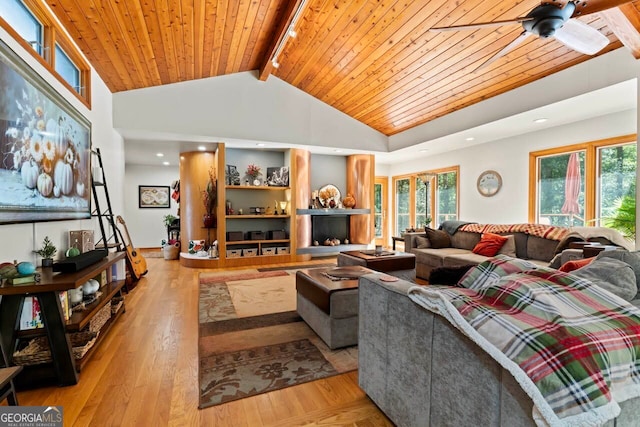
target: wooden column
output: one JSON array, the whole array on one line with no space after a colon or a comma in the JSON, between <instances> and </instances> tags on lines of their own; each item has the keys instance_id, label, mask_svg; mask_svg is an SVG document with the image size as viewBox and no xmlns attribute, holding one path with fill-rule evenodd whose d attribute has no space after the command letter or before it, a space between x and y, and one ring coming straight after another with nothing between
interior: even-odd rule
<instances>
[{"instance_id":1,"label":"wooden column","mask_svg":"<svg viewBox=\"0 0 640 427\"><path fill-rule=\"evenodd\" d=\"M291 149L291 169L290 180L292 191L292 197L291 204L292 208L304 209L308 207L310 196L310 165L311 157L309 151L301 149ZM291 246L299 248L309 247L311 244L311 215L296 215L294 210L291 217L295 219L295 244Z\"/></svg>"},{"instance_id":2,"label":"wooden column","mask_svg":"<svg viewBox=\"0 0 640 427\"><path fill-rule=\"evenodd\" d=\"M224 175L220 181L220 173L217 169L217 155L213 152L186 152L180 154L180 209L181 243L183 252L187 252L189 240L217 240L217 229L204 229L203 217L206 213L202 198L202 192L206 187L209 177L209 169L213 168L218 178L218 193L219 195L221 182L224 183ZM218 223L225 218L218 215ZM221 199L218 198L218 207Z\"/></svg>"},{"instance_id":3,"label":"wooden column","mask_svg":"<svg viewBox=\"0 0 640 427\"><path fill-rule=\"evenodd\" d=\"M374 193L375 171L375 157L372 155L360 154L347 156L347 193L355 197L356 201L356 208L372 210L369 215L352 215L350 218L350 235L351 243L356 244L365 244L369 245L374 243Z\"/></svg>"}]
</instances>

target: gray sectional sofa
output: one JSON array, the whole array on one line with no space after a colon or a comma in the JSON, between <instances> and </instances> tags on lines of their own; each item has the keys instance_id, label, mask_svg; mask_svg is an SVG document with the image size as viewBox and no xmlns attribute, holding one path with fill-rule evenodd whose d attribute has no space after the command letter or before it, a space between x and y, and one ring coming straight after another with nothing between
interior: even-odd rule
<instances>
[{"instance_id":1,"label":"gray sectional sofa","mask_svg":"<svg viewBox=\"0 0 640 427\"><path fill-rule=\"evenodd\" d=\"M514 427L535 425L532 416L533 403L510 373L504 369L478 346L439 315L434 314L415 303L406 294L413 283L403 280L393 283L382 282L379 275L374 274L361 277L359 284L359 385L382 411L399 427L435 426L440 427L453 426ZM640 397L621 403L622 412L617 418L606 423L608 427L637 426L640 419Z\"/></svg>"},{"instance_id":2,"label":"gray sectional sofa","mask_svg":"<svg viewBox=\"0 0 640 427\"><path fill-rule=\"evenodd\" d=\"M416 277L427 280L432 270L439 267L453 267L467 265L476 265L490 258L472 252L473 247L481 240L481 233L461 231L456 231L449 235L451 247L433 248L424 232L414 232L406 233L404 237L405 245L405 251L416 255ZM498 234L513 235L515 242L515 253L509 253L505 246L499 253L531 261L536 264L547 266L558 252L559 246L565 243L560 241L539 237L520 232ZM567 237L577 240L587 239L604 244L613 244L630 249L628 242L617 231L602 227L574 227Z\"/></svg>"}]
</instances>

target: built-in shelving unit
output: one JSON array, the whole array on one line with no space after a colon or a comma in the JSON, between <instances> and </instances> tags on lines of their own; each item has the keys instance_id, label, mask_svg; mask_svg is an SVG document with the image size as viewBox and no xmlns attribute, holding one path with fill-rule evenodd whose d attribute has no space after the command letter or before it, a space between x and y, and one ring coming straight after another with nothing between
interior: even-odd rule
<instances>
[{"instance_id":1,"label":"built-in shelving unit","mask_svg":"<svg viewBox=\"0 0 640 427\"><path fill-rule=\"evenodd\" d=\"M226 184L225 189L230 190L237 190L235 189L243 190L241 189L250 190L261 190L276 191L289 190L290 188L291 187L275 186L271 186L261 185L257 186L237 185L227 185Z\"/></svg>"},{"instance_id":2,"label":"built-in shelving unit","mask_svg":"<svg viewBox=\"0 0 640 427\"><path fill-rule=\"evenodd\" d=\"M297 209L295 214L302 215L309 215L318 216L323 215L327 216L332 215L355 215L370 214L372 210L368 209L333 209L328 208L324 209Z\"/></svg>"}]
</instances>

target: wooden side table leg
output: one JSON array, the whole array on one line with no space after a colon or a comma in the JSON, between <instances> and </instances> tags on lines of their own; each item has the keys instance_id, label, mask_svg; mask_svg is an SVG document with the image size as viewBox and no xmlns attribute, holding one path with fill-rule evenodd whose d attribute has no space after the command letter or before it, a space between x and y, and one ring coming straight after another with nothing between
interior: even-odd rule
<instances>
[{"instance_id":1,"label":"wooden side table leg","mask_svg":"<svg viewBox=\"0 0 640 427\"><path fill-rule=\"evenodd\" d=\"M0 304L0 351L2 352L0 360L5 367L11 366L15 332L19 327L19 323L18 319L21 313L24 300L24 295L6 295L2 297Z\"/></svg>"},{"instance_id":2,"label":"wooden side table leg","mask_svg":"<svg viewBox=\"0 0 640 427\"><path fill-rule=\"evenodd\" d=\"M51 349L54 368L57 375L58 381L60 386L72 385L78 383L78 377L69 339L66 333L65 324L63 317L62 310L57 292L45 292L37 295L40 303L44 326L46 330Z\"/></svg>"}]
</instances>

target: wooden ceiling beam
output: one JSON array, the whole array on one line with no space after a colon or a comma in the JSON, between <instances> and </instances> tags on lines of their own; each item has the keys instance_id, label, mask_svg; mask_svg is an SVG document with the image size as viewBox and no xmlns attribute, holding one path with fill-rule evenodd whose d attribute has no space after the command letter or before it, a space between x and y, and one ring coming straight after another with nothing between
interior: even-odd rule
<instances>
[{"instance_id":1,"label":"wooden ceiling beam","mask_svg":"<svg viewBox=\"0 0 640 427\"><path fill-rule=\"evenodd\" d=\"M261 81L265 81L274 69L272 60L276 52L281 41L282 40L287 37L287 33L290 26L298 9L305 0L288 0L285 11L277 26L277 29L267 51L263 58L259 73L259 78ZM303 10L300 11L299 16L303 14L306 7L306 2L303 6Z\"/></svg>"},{"instance_id":2,"label":"wooden ceiling beam","mask_svg":"<svg viewBox=\"0 0 640 427\"><path fill-rule=\"evenodd\" d=\"M607 25L621 42L630 50L636 59L640 59L640 12L633 4L629 3L616 8L606 10L600 13Z\"/></svg>"}]
</instances>

